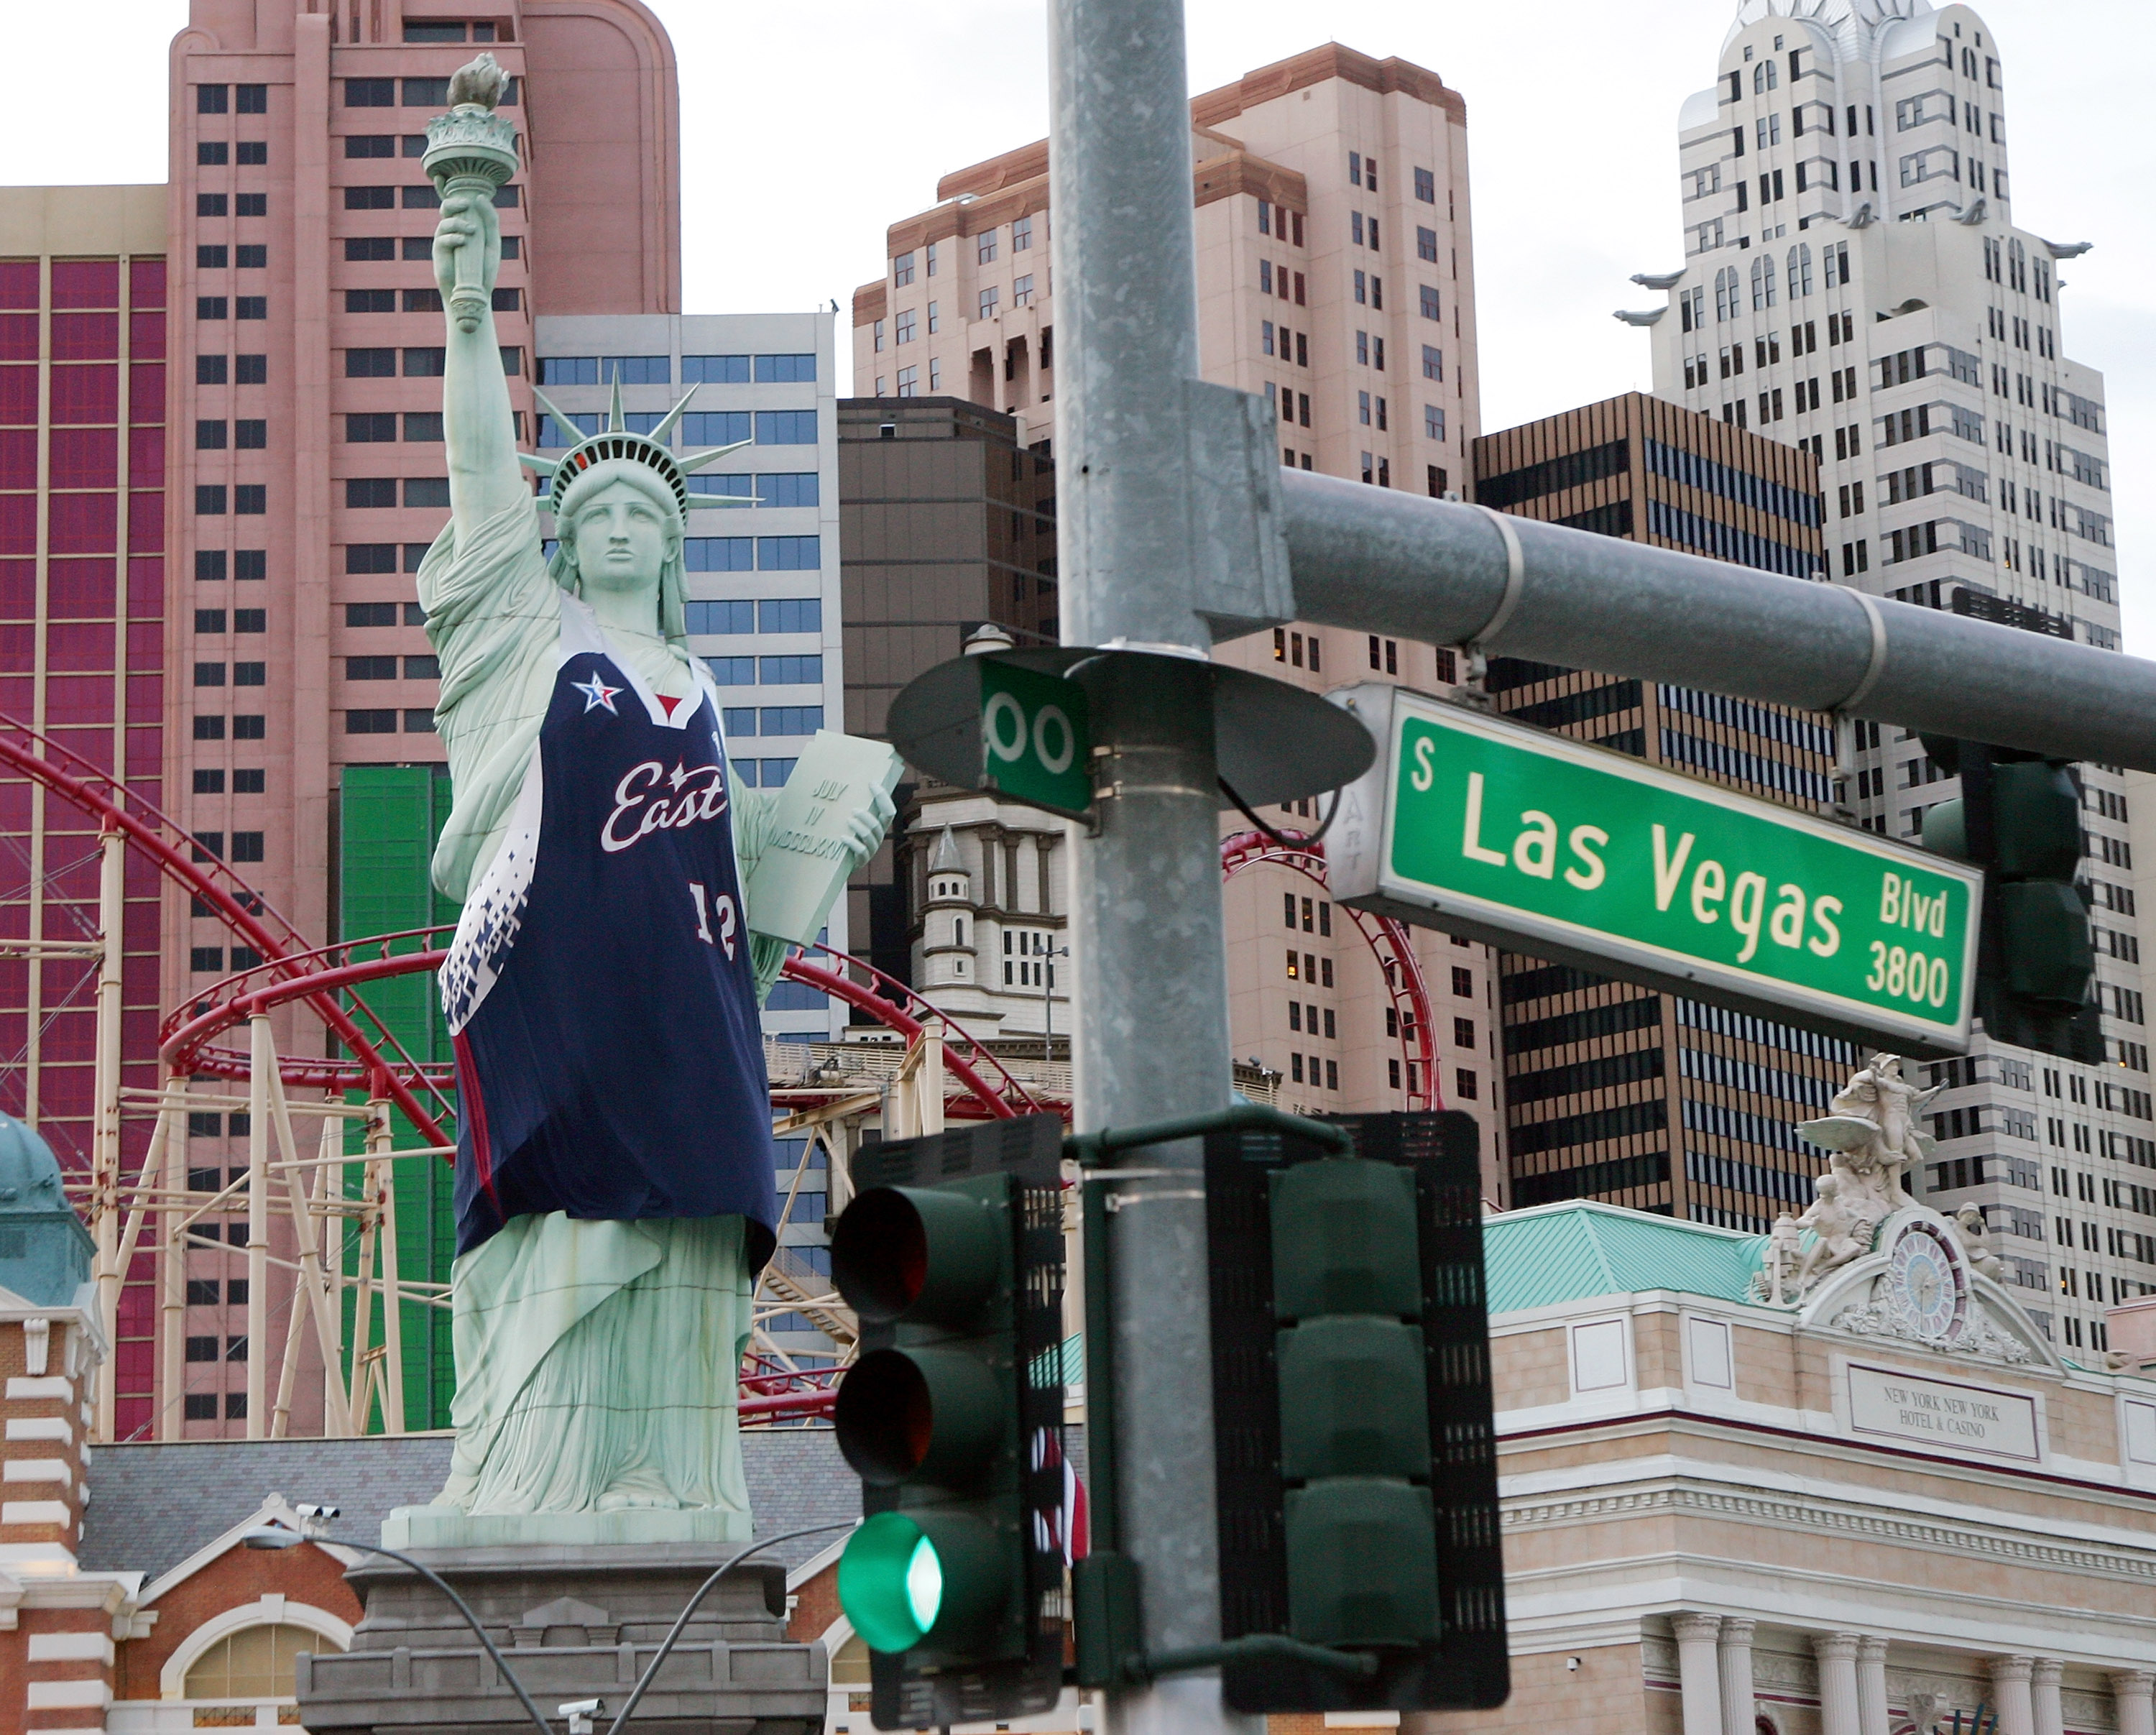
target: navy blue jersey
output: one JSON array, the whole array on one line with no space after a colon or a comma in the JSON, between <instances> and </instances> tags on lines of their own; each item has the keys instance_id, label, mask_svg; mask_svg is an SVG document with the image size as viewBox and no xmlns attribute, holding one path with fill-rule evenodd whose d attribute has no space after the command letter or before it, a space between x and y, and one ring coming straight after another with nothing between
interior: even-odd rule
<instances>
[{"instance_id":1,"label":"navy blue jersey","mask_svg":"<svg viewBox=\"0 0 2156 1735\"><path fill-rule=\"evenodd\" d=\"M508 834L469 901L439 979L457 1061L460 1108L454 1193L459 1254L480 1245L514 1215L557 1211L590 1220L744 1215L752 1268L769 1255L777 1215L768 1099L757 1005L732 836L729 782L718 713L707 684L669 708L597 634L580 604L564 607L564 658Z\"/></svg>"}]
</instances>

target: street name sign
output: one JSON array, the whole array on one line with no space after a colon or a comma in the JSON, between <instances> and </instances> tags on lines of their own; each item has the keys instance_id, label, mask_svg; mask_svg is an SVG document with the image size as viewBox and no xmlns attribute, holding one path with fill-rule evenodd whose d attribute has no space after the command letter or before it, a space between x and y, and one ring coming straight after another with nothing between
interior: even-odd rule
<instances>
[{"instance_id":1,"label":"street name sign","mask_svg":"<svg viewBox=\"0 0 2156 1735\"><path fill-rule=\"evenodd\" d=\"M1726 1007L1919 1055L1958 1056L1968 1045L1979 932L1981 871L1880 837L1468 707L1372 683L1331 696L1363 720L1378 743L1371 771L1347 788L1326 846L1330 886L1339 901Z\"/></svg>"},{"instance_id":2,"label":"street name sign","mask_svg":"<svg viewBox=\"0 0 2156 1735\"><path fill-rule=\"evenodd\" d=\"M886 723L894 742L910 762L959 788L993 791L1007 798L1075 819L1087 817L1094 800L1088 696L1081 685L1062 677L1059 669L1031 667L994 655L967 655L930 669L894 700Z\"/></svg>"},{"instance_id":3,"label":"street name sign","mask_svg":"<svg viewBox=\"0 0 2156 1735\"><path fill-rule=\"evenodd\" d=\"M1202 668L1211 690L1214 736L1224 806L1289 802L1334 789L1368 768L1373 750L1369 734L1356 720L1318 695L1270 677L1181 650L1065 645L968 654L924 670L893 698L885 721L890 740L911 765L959 788L981 790L1073 819L1093 819L1097 800L1116 797L1116 742L1101 740L1092 721L1095 684L1107 681L1111 692L1141 690L1160 673Z\"/></svg>"}]
</instances>

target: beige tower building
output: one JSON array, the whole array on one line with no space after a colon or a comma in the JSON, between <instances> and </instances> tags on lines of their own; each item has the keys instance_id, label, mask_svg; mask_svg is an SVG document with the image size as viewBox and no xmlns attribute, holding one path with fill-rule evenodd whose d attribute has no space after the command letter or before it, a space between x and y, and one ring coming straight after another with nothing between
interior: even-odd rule
<instances>
[{"instance_id":1,"label":"beige tower building","mask_svg":"<svg viewBox=\"0 0 2156 1735\"><path fill-rule=\"evenodd\" d=\"M2010 55L1979 11L1917 0L1743 0L1721 46L1713 85L1686 100L1678 121L1686 264L1679 273L1640 280L1669 293L1667 306L1627 318L1651 326L1656 395L1809 449L1819 462L1830 577L1853 588L2117 650L2121 644L2102 376L2064 353L2065 268L2088 244L2047 240L2033 227L2045 189L2012 177ZM2105 1308L2156 1285L2156 1145L2127 780L2117 767L2082 765L2085 845L2081 873L2094 926L2102 1052L2078 1063L1979 1036L1971 1057L1928 1069L1939 1157L1920 1178L1933 1203L1983 1209L2038 1322L2069 1355L2107 1348ZM1851 795L1863 824L1896 838L1917 838L1923 812L1958 790L1906 731L1858 723Z\"/></svg>"},{"instance_id":2,"label":"beige tower building","mask_svg":"<svg viewBox=\"0 0 2156 1735\"><path fill-rule=\"evenodd\" d=\"M1435 495L1457 486L1479 425L1464 102L1431 71L1328 44L1192 100L1200 340L1205 377L1263 397L1277 409L1282 464ZM1372 947L1312 882L1276 864L1239 871L1225 888L1235 1055L1278 1073L1282 1102L1313 1111L1398 1109L1437 1101L1481 1116L1492 1197L1502 1198L1493 1098L1493 969L1488 952L1424 932L1414 937L1436 1059L1427 1063ZM1056 370L1047 146L1044 140L944 177L934 207L890 228L886 274L855 294L855 389L882 398L958 396L1010 414L1022 445L1052 456ZM1438 690L1457 673L1448 650L1326 629L1293 627L1223 645L1217 655L1316 690L1374 678ZM1009 883L1011 925L1066 944L1060 827L1027 810L927 791L913 829L940 834L947 822L974 897L984 895L983 843L1025 838L1046 868ZM926 914L936 838L918 850L908 915L918 930ZM1306 811L1271 810L1267 822L1309 830L1317 820ZM1030 602L1051 618L1055 577L1043 573ZM972 965L1001 973L1002 952ZM1246 829L1231 814L1223 836Z\"/></svg>"}]
</instances>

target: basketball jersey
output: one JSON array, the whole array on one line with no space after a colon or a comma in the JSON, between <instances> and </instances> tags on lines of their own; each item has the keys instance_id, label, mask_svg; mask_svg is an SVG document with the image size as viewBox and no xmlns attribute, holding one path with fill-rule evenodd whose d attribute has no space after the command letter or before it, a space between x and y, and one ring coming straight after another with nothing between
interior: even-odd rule
<instances>
[{"instance_id":1,"label":"basketball jersey","mask_svg":"<svg viewBox=\"0 0 2156 1735\"><path fill-rule=\"evenodd\" d=\"M468 900L439 980L454 1051L460 1101L454 1191L459 1253L471 1251L516 1215L558 1211L580 1219L744 1216L752 1269L767 1258L778 1219L766 1069L732 829L727 767L715 689L698 663L694 691L670 706L609 644L585 604L562 596L561 662L546 715L505 839Z\"/></svg>"}]
</instances>

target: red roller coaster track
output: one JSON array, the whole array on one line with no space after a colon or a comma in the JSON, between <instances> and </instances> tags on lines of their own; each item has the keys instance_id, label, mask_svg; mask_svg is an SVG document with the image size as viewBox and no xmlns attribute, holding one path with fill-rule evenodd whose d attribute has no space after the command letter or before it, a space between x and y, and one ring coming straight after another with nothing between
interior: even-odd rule
<instances>
[{"instance_id":1,"label":"red roller coaster track","mask_svg":"<svg viewBox=\"0 0 2156 1735\"><path fill-rule=\"evenodd\" d=\"M316 947L226 864L201 848L177 821L83 756L13 717L0 713L0 772L19 774L96 820L101 834L118 834L260 957L261 962L224 978L167 1015L159 1029L159 1060L169 1075L244 1079L250 1067L247 1052L218 1043L256 1014L304 1003L337 1039L344 1056L278 1056L285 1087L336 1093L358 1090L393 1102L429 1147L448 1147L453 1075L448 1065L417 1060L359 993L370 983L437 968L452 928L434 927ZM912 1043L937 1019L945 1036L944 1065L957 1086L946 1110L958 1118L1001 1118L1068 1106L1040 1101L983 1045L915 991L858 958L819 946L787 958L782 974L834 997ZM1378 962L1397 1010L1411 1107L1434 1106L1438 1100L1428 994L1406 930L1390 919L1348 910ZM757 1368L743 1377L742 1414L765 1422L825 1413L834 1398L834 1370ZM1314 840L1249 832L1229 837L1221 847L1224 878L1260 863L1281 865L1325 885L1322 848Z\"/></svg>"},{"instance_id":2,"label":"red roller coaster track","mask_svg":"<svg viewBox=\"0 0 2156 1735\"><path fill-rule=\"evenodd\" d=\"M1394 1007L1403 1059L1406 1065L1407 1106L1411 1111L1442 1106L1435 1067L1430 1004L1420 964L1407 928L1396 920L1340 906L1344 914L1353 921L1378 962ZM1322 842L1292 833L1274 834L1247 830L1230 835L1221 844L1224 879L1251 866L1268 864L1286 867L1324 888L1328 883Z\"/></svg>"},{"instance_id":3,"label":"red roller coaster track","mask_svg":"<svg viewBox=\"0 0 2156 1735\"><path fill-rule=\"evenodd\" d=\"M0 712L0 774L18 773L96 821L101 834L117 834L259 957L262 962L219 980L166 1016L159 1029L159 1060L168 1075L245 1079L250 1068L247 1051L218 1043L257 1014L302 1003L317 1015L345 1050L343 1056L278 1055L280 1077L288 1090L357 1091L392 1101L429 1147L451 1144L442 1123L452 1116L453 1068L416 1060L359 993L372 983L436 969L453 927L434 927L310 947L295 925L223 862L200 847L178 822L89 759L14 717ZM782 974L831 995L912 1042L934 1018L943 1026L945 1067L957 1086L945 1110L957 1118L1002 1118L1060 1107L1041 1102L983 1046L941 1009L860 959L820 946L821 963L798 953L787 958ZM824 1413L834 1398L833 1370L756 1371L743 1378L742 1415L766 1422Z\"/></svg>"}]
</instances>

